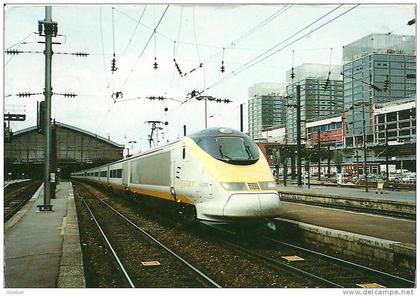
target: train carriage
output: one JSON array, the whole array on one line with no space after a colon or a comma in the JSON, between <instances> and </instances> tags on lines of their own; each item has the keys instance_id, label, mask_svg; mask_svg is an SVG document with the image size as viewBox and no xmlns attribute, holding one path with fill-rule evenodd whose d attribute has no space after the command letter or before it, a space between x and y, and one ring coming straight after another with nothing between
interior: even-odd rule
<instances>
[{"instance_id":1,"label":"train carriage","mask_svg":"<svg viewBox=\"0 0 420 296\"><path fill-rule=\"evenodd\" d=\"M145 196L170 202L175 202L193 210L194 215L201 220L224 222L256 220L280 216L281 206L279 196L275 188L274 180L266 160L259 148L243 133L227 128L213 128L203 130L184 138L144 153L103 166L79 172L73 173L72 177L76 179L85 179L119 189L132 192L140 197Z\"/></svg>"}]
</instances>

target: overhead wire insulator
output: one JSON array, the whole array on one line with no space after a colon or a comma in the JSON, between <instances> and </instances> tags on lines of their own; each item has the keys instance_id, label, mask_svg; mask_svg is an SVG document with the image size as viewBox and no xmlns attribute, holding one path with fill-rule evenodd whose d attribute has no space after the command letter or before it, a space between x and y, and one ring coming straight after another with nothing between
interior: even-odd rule
<instances>
[{"instance_id":1,"label":"overhead wire insulator","mask_svg":"<svg viewBox=\"0 0 420 296\"><path fill-rule=\"evenodd\" d=\"M327 77L327 78L324 85L323 86L324 91L326 91L330 85L330 77L331 71L329 71Z\"/></svg>"},{"instance_id":2,"label":"overhead wire insulator","mask_svg":"<svg viewBox=\"0 0 420 296\"><path fill-rule=\"evenodd\" d=\"M155 55L154 59L154 63L153 65L155 70L158 69L158 65L156 59L157 61L156 54L156 27L154 30L154 57Z\"/></svg>"},{"instance_id":3,"label":"overhead wire insulator","mask_svg":"<svg viewBox=\"0 0 420 296\"><path fill-rule=\"evenodd\" d=\"M22 53L22 51L16 50L9 50L11 49L7 50L6 49L5 53L11 55L16 55L20 53Z\"/></svg>"},{"instance_id":4,"label":"overhead wire insulator","mask_svg":"<svg viewBox=\"0 0 420 296\"><path fill-rule=\"evenodd\" d=\"M222 64L220 69L221 73L224 73L225 71L224 60L224 56L225 48L223 48L222 56L222 60L221 64Z\"/></svg>"},{"instance_id":5,"label":"overhead wire insulator","mask_svg":"<svg viewBox=\"0 0 420 296\"><path fill-rule=\"evenodd\" d=\"M65 97L75 97L78 95L74 93L63 93L65 94L61 94Z\"/></svg>"},{"instance_id":6,"label":"overhead wire insulator","mask_svg":"<svg viewBox=\"0 0 420 296\"><path fill-rule=\"evenodd\" d=\"M111 62L111 70L112 74L119 69L116 67L116 65L115 52L113 55L113 58Z\"/></svg>"},{"instance_id":7,"label":"overhead wire insulator","mask_svg":"<svg viewBox=\"0 0 420 296\"><path fill-rule=\"evenodd\" d=\"M73 54L76 56L81 57L86 57L90 54L89 53L81 52L77 52Z\"/></svg>"},{"instance_id":8,"label":"overhead wire insulator","mask_svg":"<svg viewBox=\"0 0 420 296\"><path fill-rule=\"evenodd\" d=\"M291 71L290 78L293 80L295 77L294 69L292 66Z\"/></svg>"},{"instance_id":9,"label":"overhead wire insulator","mask_svg":"<svg viewBox=\"0 0 420 296\"><path fill-rule=\"evenodd\" d=\"M32 95L31 93L27 92L21 92L17 94L17 96L22 98L23 97L28 97Z\"/></svg>"},{"instance_id":10,"label":"overhead wire insulator","mask_svg":"<svg viewBox=\"0 0 420 296\"><path fill-rule=\"evenodd\" d=\"M153 67L155 70L158 69L158 65L156 60L156 56L154 59L155 61L153 65Z\"/></svg>"},{"instance_id":11,"label":"overhead wire insulator","mask_svg":"<svg viewBox=\"0 0 420 296\"><path fill-rule=\"evenodd\" d=\"M183 76L183 74L177 62L176 61L175 57L173 60L177 69L178 72L181 77Z\"/></svg>"},{"instance_id":12,"label":"overhead wire insulator","mask_svg":"<svg viewBox=\"0 0 420 296\"><path fill-rule=\"evenodd\" d=\"M292 65L290 77L292 80L295 78L294 67L294 49L292 52Z\"/></svg>"}]
</instances>

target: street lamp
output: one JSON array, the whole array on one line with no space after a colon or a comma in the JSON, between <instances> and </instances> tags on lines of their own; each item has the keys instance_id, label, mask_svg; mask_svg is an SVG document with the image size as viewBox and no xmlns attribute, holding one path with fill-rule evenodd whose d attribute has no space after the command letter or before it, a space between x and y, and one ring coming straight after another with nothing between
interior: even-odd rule
<instances>
[{"instance_id":1,"label":"street lamp","mask_svg":"<svg viewBox=\"0 0 420 296\"><path fill-rule=\"evenodd\" d=\"M296 108L296 136L297 164L298 172L297 176L298 182L298 186L300 187L302 186L301 165L301 106L301 88L300 84L296 85L296 104L287 104L287 107L291 107Z\"/></svg>"}]
</instances>

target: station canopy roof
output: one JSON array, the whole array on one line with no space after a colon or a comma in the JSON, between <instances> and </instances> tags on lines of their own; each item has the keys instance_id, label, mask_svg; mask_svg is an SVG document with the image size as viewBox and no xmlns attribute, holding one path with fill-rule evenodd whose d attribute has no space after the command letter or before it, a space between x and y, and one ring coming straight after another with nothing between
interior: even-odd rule
<instances>
[{"instance_id":1,"label":"station canopy roof","mask_svg":"<svg viewBox=\"0 0 420 296\"><path fill-rule=\"evenodd\" d=\"M120 148L124 148L124 144L119 144L106 138L88 131L66 124L55 121L55 126L69 129L87 135L115 146ZM34 127L30 127L14 132L13 135L16 136L37 130L37 126L32 126Z\"/></svg>"}]
</instances>

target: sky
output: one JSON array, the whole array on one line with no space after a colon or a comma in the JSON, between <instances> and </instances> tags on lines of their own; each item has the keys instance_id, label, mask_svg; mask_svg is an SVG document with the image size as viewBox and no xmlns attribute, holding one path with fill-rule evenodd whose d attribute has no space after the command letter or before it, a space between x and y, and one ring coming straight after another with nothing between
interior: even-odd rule
<instances>
[{"instance_id":1,"label":"sky","mask_svg":"<svg viewBox=\"0 0 420 296\"><path fill-rule=\"evenodd\" d=\"M162 143L183 136L183 125L187 125L187 134L202 129L205 124L204 101L191 100L181 105L192 90L203 91L203 95L232 100L229 104L208 102L208 127L223 126L240 129L240 104L245 103L245 131L247 131L246 108L249 86L263 82L284 83L286 70L304 63L341 64L342 46L372 33L415 34L415 26L408 26L407 22L415 17L415 4L396 5L392 4L376 5L303 4L293 5L280 3L275 5L229 4L198 5L194 4L104 5L52 5L52 19L58 23L58 36L52 41L61 43L53 46L53 51L70 53L87 52L89 57L53 54L52 79L53 93L77 93L75 99L54 95L52 99L52 118L111 139L137 152L149 149L147 138L151 128L145 121L156 120L168 122L159 137ZM11 126L14 131L36 125L36 102L44 99L41 95L22 98L15 96L21 92L42 93L44 88L44 45L37 42L45 40L36 34L39 20L45 19L45 7L37 5L11 5L4 6L4 49L42 52L4 55L4 112L25 111L27 120L23 122L14 122ZM250 67L242 67L271 48L270 56ZM173 100L153 101L144 98L151 96L163 96ZM115 52L117 71L111 73L111 61ZM181 78L175 67L174 58L183 73L189 73ZM120 92L124 95L114 103L112 93ZM223 61L226 70L223 74L220 70ZM310 27L310 24L325 15L326 16ZM158 69L152 68L156 58ZM137 141L133 146L129 141Z\"/></svg>"}]
</instances>

